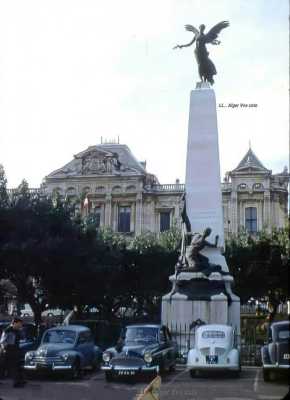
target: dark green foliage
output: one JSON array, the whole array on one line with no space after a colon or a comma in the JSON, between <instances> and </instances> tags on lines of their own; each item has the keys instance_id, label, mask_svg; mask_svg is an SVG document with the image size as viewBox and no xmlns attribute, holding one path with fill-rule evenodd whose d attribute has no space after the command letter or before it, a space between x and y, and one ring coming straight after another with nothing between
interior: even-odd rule
<instances>
[{"instance_id":1,"label":"dark green foliage","mask_svg":"<svg viewBox=\"0 0 290 400\"><path fill-rule=\"evenodd\" d=\"M0 208L3 208L8 206L9 201L7 191L7 180L6 178L4 169L2 165L0 163Z\"/></svg>"},{"instance_id":2,"label":"dark green foliage","mask_svg":"<svg viewBox=\"0 0 290 400\"><path fill-rule=\"evenodd\" d=\"M75 306L81 311L85 306L98 308L99 318L112 319L127 311L132 317L146 314L159 315L161 296L169 290L168 275L173 272L177 255L176 248L180 238L176 229L163 234L159 238L151 234L145 234L133 239L119 235L107 229L97 231L87 218L83 223L72 218L72 210L68 202L63 202L57 195L51 199L41 198L38 194L30 193L27 183L23 181L5 207L0 208L0 278L8 279L16 286L19 303L29 303L34 313L37 324L41 319L41 312L47 307L71 308Z\"/></svg>"},{"instance_id":3,"label":"dark green foliage","mask_svg":"<svg viewBox=\"0 0 290 400\"><path fill-rule=\"evenodd\" d=\"M277 303L285 301L288 295L288 286L290 262L289 228L281 230L275 230L270 235L262 231L255 239L242 232L239 236L233 237L227 242L226 247L225 255L231 272L234 276L235 282L235 292L241 297L241 301L245 302L252 297L256 299L267 298L272 303Z\"/></svg>"}]
</instances>

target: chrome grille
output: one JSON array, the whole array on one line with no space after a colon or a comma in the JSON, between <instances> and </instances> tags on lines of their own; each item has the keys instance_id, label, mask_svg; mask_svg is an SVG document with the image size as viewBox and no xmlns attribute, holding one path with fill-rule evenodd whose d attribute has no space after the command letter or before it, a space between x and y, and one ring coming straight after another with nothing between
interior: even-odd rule
<instances>
[{"instance_id":1,"label":"chrome grille","mask_svg":"<svg viewBox=\"0 0 290 400\"><path fill-rule=\"evenodd\" d=\"M113 367L117 367L115 366L122 367L140 367L144 365L145 363L145 362L142 358L132 357L120 357L118 358L113 358L110 363Z\"/></svg>"},{"instance_id":2,"label":"chrome grille","mask_svg":"<svg viewBox=\"0 0 290 400\"><path fill-rule=\"evenodd\" d=\"M53 365L51 364L58 365L62 365L64 364L64 360L60 357L59 356L51 357L35 356L32 361L35 363L43 365Z\"/></svg>"},{"instance_id":3,"label":"chrome grille","mask_svg":"<svg viewBox=\"0 0 290 400\"><path fill-rule=\"evenodd\" d=\"M225 353L225 349L224 348L216 347L215 349L215 353L213 354L220 356L221 356Z\"/></svg>"},{"instance_id":4,"label":"chrome grille","mask_svg":"<svg viewBox=\"0 0 290 400\"><path fill-rule=\"evenodd\" d=\"M210 348L208 347L204 348L201 348L200 351L202 355L206 356L210 354Z\"/></svg>"}]
</instances>

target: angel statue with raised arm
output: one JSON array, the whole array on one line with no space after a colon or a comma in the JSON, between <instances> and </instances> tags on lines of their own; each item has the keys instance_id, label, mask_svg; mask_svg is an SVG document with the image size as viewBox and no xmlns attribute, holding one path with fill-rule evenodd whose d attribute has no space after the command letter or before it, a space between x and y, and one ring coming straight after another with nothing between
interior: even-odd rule
<instances>
[{"instance_id":1,"label":"angel statue with raised arm","mask_svg":"<svg viewBox=\"0 0 290 400\"><path fill-rule=\"evenodd\" d=\"M199 74L201 81L210 82L212 85L214 82L213 76L217 74L215 66L208 56L209 54L207 50L206 45L208 43L215 45L219 45L221 43L217 39L219 33L223 29L229 26L229 21L223 21L212 27L205 35L205 24L200 25L199 30L191 25L185 25L186 30L194 33L194 37L190 43L183 45L175 45L174 49L192 46L191 45L195 42L196 43L195 52L195 56L197 61Z\"/></svg>"}]
</instances>

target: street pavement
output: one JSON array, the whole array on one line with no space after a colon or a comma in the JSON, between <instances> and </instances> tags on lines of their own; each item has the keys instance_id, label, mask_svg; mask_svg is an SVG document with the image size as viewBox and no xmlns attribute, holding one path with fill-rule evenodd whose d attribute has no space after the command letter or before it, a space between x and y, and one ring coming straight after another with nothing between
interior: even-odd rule
<instances>
[{"instance_id":1,"label":"street pavement","mask_svg":"<svg viewBox=\"0 0 290 400\"><path fill-rule=\"evenodd\" d=\"M161 393L160 400L257 400L279 400L284 398L288 391L287 379L280 379L274 382L266 383L262 380L262 369L253 367L245 367L242 372L240 378L234 378L230 376L217 375L211 376L207 375L198 377L192 379L184 368L178 368L176 372L162 377ZM106 383L103 372L98 372L94 374L88 374L78 381L70 381L63 378L58 378L52 377L29 380L27 384L24 388L12 388L11 380L3 380L0 384L0 398L4 400L61 400L65 399L74 400L134 400L146 386L148 382L129 383L121 381L110 383Z\"/></svg>"}]
</instances>

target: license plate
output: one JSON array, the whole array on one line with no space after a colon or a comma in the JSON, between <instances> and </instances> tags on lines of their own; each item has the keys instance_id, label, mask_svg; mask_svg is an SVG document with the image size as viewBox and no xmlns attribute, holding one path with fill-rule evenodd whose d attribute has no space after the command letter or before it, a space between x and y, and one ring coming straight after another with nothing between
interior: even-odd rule
<instances>
[{"instance_id":1,"label":"license plate","mask_svg":"<svg viewBox=\"0 0 290 400\"><path fill-rule=\"evenodd\" d=\"M48 369L49 367L50 366L43 364L39 363L37 364L36 365L37 369Z\"/></svg>"},{"instance_id":2,"label":"license plate","mask_svg":"<svg viewBox=\"0 0 290 400\"><path fill-rule=\"evenodd\" d=\"M206 363L209 364L217 364L218 362L218 356L216 355L210 355L206 356Z\"/></svg>"},{"instance_id":3,"label":"license plate","mask_svg":"<svg viewBox=\"0 0 290 400\"><path fill-rule=\"evenodd\" d=\"M286 353L283 355L283 359L286 360L290 360L290 354Z\"/></svg>"},{"instance_id":4,"label":"license plate","mask_svg":"<svg viewBox=\"0 0 290 400\"><path fill-rule=\"evenodd\" d=\"M127 370L128 371L124 370L120 370L119 372L118 370L118 375L121 376L133 376L135 375L135 371L131 370L133 371Z\"/></svg>"}]
</instances>

